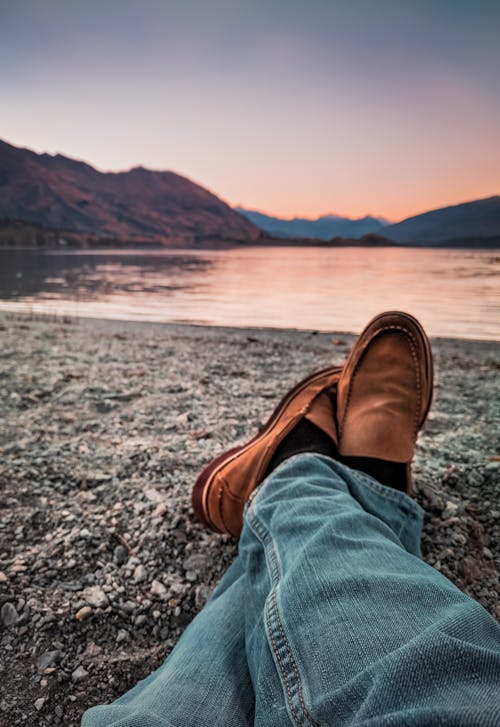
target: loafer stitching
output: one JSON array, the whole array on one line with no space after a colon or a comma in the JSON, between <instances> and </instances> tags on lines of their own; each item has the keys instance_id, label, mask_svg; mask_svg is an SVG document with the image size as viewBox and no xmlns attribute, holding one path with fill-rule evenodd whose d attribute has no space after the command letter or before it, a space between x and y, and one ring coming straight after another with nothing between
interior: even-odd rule
<instances>
[{"instance_id":1,"label":"loafer stitching","mask_svg":"<svg viewBox=\"0 0 500 727\"><path fill-rule=\"evenodd\" d=\"M417 405L414 416L413 433L415 439L418 433L420 421L420 411L422 403L422 385L421 381L420 368L418 364L417 347L414 335L408 330L401 326L385 326L376 330L368 339L358 360L354 370L350 378L348 395L343 415L342 420L339 424L339 443L340 447L348 410L350 406L352 395L353 384L364 356L369 345L377 335L386 331L400 331L410 339L410 349L414 364L416 373L417 387Z\"/></svg>"}]
</instances>

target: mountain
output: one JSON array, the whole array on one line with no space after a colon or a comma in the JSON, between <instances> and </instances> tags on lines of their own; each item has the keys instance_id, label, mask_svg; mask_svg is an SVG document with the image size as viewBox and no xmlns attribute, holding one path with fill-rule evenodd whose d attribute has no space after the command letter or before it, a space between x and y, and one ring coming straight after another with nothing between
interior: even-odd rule
<instances>
[{"instance_id":1,"label":"mountain","mask_svg":"<svg viewBox=\"0 0 500 727\"><path fill-rule=\"evenodd\" d=\"M325 215L315 219L299 218L285 219L272 216L256 211L237 207L236 210L248 218L251 222L267 232L277 237L288 238L310 238L328 240L334 237L358 238L368 233L377 232L386 224L384 220L368 216L358 219L352 219L335 215Z\"/></svg>"},{"instance_id":2,"label":"mountain","mask_svg":"<svg viewBox=\"0 0 500 727\"><path fill-rule=\"evenodd\" d=\"M32 224L42 228L72 233L81 239L119 240L140 243L144 242L179 245L218 241L259 241L263 233L247 219L206 189L181 176L169 171L154 171L139 167L120 173L104 173L83 162L60 155L38 154L30 150L16 147L0 140L0 218Z\"/></svg>"},{"instance_id":3,"label":"mountain","mask_svg":"<svg viewBox=\"0 0 500 727\"><path fill-rule=\"evenodd\" d=\"M500 195L434 210L408 218L398 223L383 227L383 235L391 240L406 244L427 246L432 245L440 246L447 245L482 246L500 246Z\"/></svg>"}]
</instances>

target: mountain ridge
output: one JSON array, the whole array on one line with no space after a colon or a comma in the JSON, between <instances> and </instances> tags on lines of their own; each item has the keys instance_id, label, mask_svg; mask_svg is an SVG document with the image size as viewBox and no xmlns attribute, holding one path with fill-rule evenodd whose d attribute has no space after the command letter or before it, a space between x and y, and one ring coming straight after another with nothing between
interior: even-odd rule
<instances>
[{"instance_id":1,"label":"mountain ridge","mask_svg":"<svg viewBox=\"0 0 500 727\"><path fill-rule=\"evenodd\" d=\"M359 218L350 218L332 213L319 216L315 219L299 217L287 218L278 217L255 210L249 210L240 206L234 208L256 225L270 234L284 239L289 238L307 238L325 240L329 240L334 237L357 238L370 233L379 233L384 226L385 220L369 215Z\"/></svg>"},{"instance_id":2,"label":"mountain ridge","mask_svg":"<svg viewBox=\"0 0 500 727\"><path fill-rule=\"evenodd\" d=\"M438 245L463 240L484 240L500 238L500 195L493 195L488 197L435 209L409 217L399 222L384 227L381 233L388 238L405 244L420 245Z\"/></svg>"},{"instance_id":3,"label":"mountain ridge","mask_svg":"<svg viewBox=\"0 0 500 727\"><path fill-rule=\"evenodd\" d=\"M84 236L95 236L105 239L121 239L132 242L154 242L166 245L181 245L202 243L209 240L247 242L259 240L262 236L261 231L217 196L189 179L171 171L153 171L140 166L121 172L101 172L86 162L61 155L39 154L28 149L16 147L0 139L0 217Z\"/></svg>"},{"instance_id":4,"label":"mountain ridge","mask_svg":"<svg viewBox=\"0 0 500 727\"><path fill-rule=\"evenodd\" d=\"M234 209L213 193L190 179L171 171L151 170L140 165L125 171L101 171L86 162L59 154L38 153L26 148L14 146L0 139L0 245L117 245L216 246L238 244L281 245L287 242L294 245L367 246L397 245L435 247L500 247L500 195L431 210L388 225L383 218L370 215L357 219L329 213L314 220L298 217L287 220L240 207Z\"/></svg>"}]
</instances>

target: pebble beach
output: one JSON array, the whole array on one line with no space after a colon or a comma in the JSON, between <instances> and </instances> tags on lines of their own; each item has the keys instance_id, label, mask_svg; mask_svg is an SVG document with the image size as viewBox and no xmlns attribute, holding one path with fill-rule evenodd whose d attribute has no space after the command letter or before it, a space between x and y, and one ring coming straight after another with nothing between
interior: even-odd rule
<instances>
[{"instance_id":1,"label":"pebble beach","mask_svg":"<svg viewBox=\"0 0 500 727\"><path fill-rule=\"evenodd\" d=\"M190 501L192 486L201 468L218 454L254 434L289 387L317 368L344 361L356 337L350 334L268 329L237 329L167 324L152 324L0 313L0 727L23 725L79 725L84 709L116 698L163 662L186 626L199 611L238 550L234 539L205 531L193 518ZM436 370L435 400L421 437L413 470L418 500L426 512L422 549L424 558L500 620L500 470L498 373L500 366L500 343L454 339L432 339Z\"/></svg>"}]
</instances>

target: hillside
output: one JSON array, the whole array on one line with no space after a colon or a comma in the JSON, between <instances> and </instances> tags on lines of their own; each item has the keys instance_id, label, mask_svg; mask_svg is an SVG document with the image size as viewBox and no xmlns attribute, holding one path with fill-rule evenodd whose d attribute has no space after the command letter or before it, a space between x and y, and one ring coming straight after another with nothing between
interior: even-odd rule
<instances>
[{"instance_id":1,"label":"hillside","mask_svg":"<svg viewBox=\"0 0 500 727\"><path fill-rule=\"evenodd\" d=\"M246 217L253 223L262 229L276 237L287 238L310 238L324 240L329 240L334 237L351 238L359 238L366 234L380 231L384 224L383 220L371 216L355 219L334 215L324 215L316 219L298 218L287 219L276 217L252 210L236 207L237 211Z\"/></svg>"},{"instance_id":2,"label":"hillside","mask_svg":"<svg viewBox=\"0 0 500 727\"><path fill-rule=\"evenodd\" d=\"M408 218L396 224L390 225L383 228L383 233L385 237L402 243L422 246L452 244L480 246L482 244L496 246L500 243L500 196L493 196L488 198L434 210Z\"/></svg>"},{"instance_id":3,"label":"hillside","mask_svg":"<svg viewBox=\"0 0 500 727\"><path fill-rule=\"evenodd\" d=\"M59 155L38 154L29 150L15 147L0 140L0 218L22 221L48 229L75 233L83 237L174 245L196 244L211 241L237 241L250 242L260 239L262 232L248 220L206 189L181 176L169 171L154 171L139 167L120 173L99 172L88 164Z\"/></svg>"}]
</instances>

